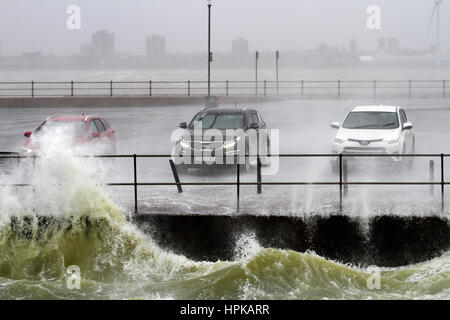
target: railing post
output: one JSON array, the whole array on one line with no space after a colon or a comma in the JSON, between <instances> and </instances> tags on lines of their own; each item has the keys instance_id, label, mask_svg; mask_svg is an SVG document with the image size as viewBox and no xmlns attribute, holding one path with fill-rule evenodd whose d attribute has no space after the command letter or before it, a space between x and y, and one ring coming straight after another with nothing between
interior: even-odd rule
<instances>
[{"instance_id":1,"label":"railing post","mask_svg":"<svg viewBox=\"0 0 450 320\"><path fill-rule=\"evenodd\" d=\"M338 96L340 99L341 93L341 80L338 80Z\"/></svg>"},{"instance_id":2,"label":"railing post","mask_svg":"<svg viewBox=\"0 0 450 320\"><path fill-rule=\"evenodd\" d=\"M304 92L304 80L301 80L301 95L303 98Z\"/></svg>"},{"instance_id":3,"label":"railing post","mask_svg":"<svg viewBox=\"0 0 450 320\"><path fill-rule=\"evenodd\" d=\"M71 97L75 96L74 95L74 82L72 79L71 84Z\"/></svg>"},{"instance_id":4,"label":"railing post","mask_svg":"<svg viewBox=\"0 0 450 320\"><path fill-rule=\"evenodd\" d=\"M441 211L444 211L445 207L444 192L444 154L441 153L441 189Z\"/></svg>"},{"instance_id":5,"label":"railing post","mask_svg":"<svg viewBox=\"0 0 450 320\"><path fill-rule=\"evenodd\" d=\"M375 79L373 82L373 88L374 98L376 98L377 92L377 88L376 84L377 86L377 82Z\"/></svg>"},{"instance_id":6,"label":"railing post","mask_svg":"<svg viewBox=\"0 0 450 320\"><path fill-rule=\"evenodd\" d=\"M413 97L412 96L412 81L410 80L408 81L409 85L409 98Z\"/></svg>"},{"instance_id":7,"label":"railing post","mask_svg":"<svg viewBox=\"0 0 450 320\"><path fill-rule=\"evenodd\" d=\"M262 186L261 184L262 180L261 171L261 167L262 167L260 158L258 153L257 162L257 194L262 194Z\"/></svg>"},{"instance_id":8,"label":"railing post","mask_svg":"<svg viewBox=\"0 0 450 320\"><path fill-rule=\"evenodd\" d=\"M435 179L434 176L434 160L430 160L429 163L429 180L430 184L429 188L430 196L433 196L434 194L434 184L433 184Z\"/></svg>"},{"instance_id":9,"label":"railing post","mask_svg":"<svg viewBox=\"0 0 450 320\"><path fill-rule=\"evenodd\" d=\"M237 176L237 180L236 184L237 188L237 201L236 205L237 209L237 213L240 213L240 168L239 159L240 158L236 157Z\"/></svg>"},{"instance_id":10,"label":"railing post","mask_svg":"<svg viewBox=\"0 0 450 320\"><path fill-rule=\"evenodd\" d=\"M191 87L191 83L189 79L187 82L188 92L188 96L190 96Z\"/></svg>"},{"instance_id":11,"label":"railing post","mask_svg":"<svg viewBox=\"0 0 450 320\"><path fill-rule=\"evenodd\" d=\"M443 80L443 97L445 100L446 96L446 80Z\"/></svg>"},{"instance_id":12,"label":"railing post","mask_svg":"<svg viewBox=\"0 0 450 320\"><path fill-rule=\"evenodd\" d=\"M113 82L111 79L110 84L110 97L113 97Z\"/></svg>"},{"instance_id":13,"label":"railing post","mask_svg":"<svg viewBox=\"0 0 450 320\"><path fill-rule=\"evenodd\" d=\"M169 160L169 161L174 178L174 179L177 184L178 193L182 193L183 192L178 173L175 165L172 159Z\"/></svg>"},{"instance_id":14,"label":"railing post","mask_svg":"<svg viewBox=\"0 0 450 320\"><path fill-rule=\"evenodd\" d=\"M151 98L152 94L152 80L149 80L149 95Z\"/></svg>"},{"instance_id":15,"label":"railing post","mask_svg":"<svg viewBox=\"0 0 450 320\"><path fill-rule=\"evenodd\" d=\"M226 96L229 96L229 82L230 81L226 80Z\"/></svg>"},{"instance_id":16,"label":"railing post","mask_svg":"<svg viewBox=\"0 0 450 320\"><path fill-rule=\"evenodd\" d=\"M267 82L268 81L264 80L264 96L267 96Z\"/></svg>"},{"instance_id":17,"label":"railing post","mask_svg":"<svg viewBox=\"0 0 450 320\"><path fill-rule=\"evenodd\" d=\"M343 180L344 198L346 198L348 194L348 161L347 159L343 159Z\"/></svg>"},{"instance_id":18,"label":"railing post","mask_svg":"<svg viewBox=\"0 0 450 320\"><path fill-rule=\"evenodd\" d=\"M340 153L339 156L339 212L342 213L343 205L342 206L343 198L343 164L342 153Z\"/></svg>"},{"instance_id":19,"label":"railing post","mask_svg":"<svg viewBox=\"0 0 450 320\"><path fill-rule=\"evenodd\" d=\"M134 173L134 199L135 209L135 213L138 213L138 208L137 191L137 155L135 154L133 155Z\"/></svg>"},{"instance_id":20,"label":"railing post","mask_svg":"<svg viewBox=\"0 0 450 320\"><path fill-rule=\"evenodd\" d=\"M34 97L34 81L31 81L31 97Z\"/></svg>"}]
</instances>

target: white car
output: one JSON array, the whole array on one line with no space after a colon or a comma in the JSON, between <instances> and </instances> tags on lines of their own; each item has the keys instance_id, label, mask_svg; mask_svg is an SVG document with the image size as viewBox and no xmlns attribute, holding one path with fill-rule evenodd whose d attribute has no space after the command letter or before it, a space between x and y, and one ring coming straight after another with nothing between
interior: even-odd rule
<instances>
[{"instance_id":1,"label":"white car","mask_svg":"<svg viewBox=\"0 0 450 320\"><path fill-rule=\"evenodd\" d=\"M395 155L402 154L413 154L415 151L415 136L412 123L408 121L405 111L402 107L394 106L358 106L348 113L343 123L335 122L330 126L338 130L332 142L332 152L336 154L359 154L372 153L393 155L384 159L390 159L396 162L405 162L411 165L413 157L395 157ZM336 173L339 169L338 159L332 159L332 168Z\"/></svg>"}]
</instances>

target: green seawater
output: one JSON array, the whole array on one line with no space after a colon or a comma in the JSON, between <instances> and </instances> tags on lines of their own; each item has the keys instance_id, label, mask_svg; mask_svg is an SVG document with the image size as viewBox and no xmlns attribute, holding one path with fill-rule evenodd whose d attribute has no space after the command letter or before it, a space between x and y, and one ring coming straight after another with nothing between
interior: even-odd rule
<instances>
[{"instance_id":1,"label":"green seawater","mask_svg":"<svg viewBox=\"0 0 450 320\"><path fill-rule=\"evenodd\" d=\"M367 280L373 273L373 269L364 269L327 260L315 254L265 248L253 245L249 252L238 260L231 262L195 262L157 247L151 240L123 218L115 206L106 206L101 214L72 216L47 225L44 232L38 228L37 219L29 226L2 224L0 235L0 299L450 299L450 252L428 262L397 268L380 268L380 289L368 289ZM73 265L80 267L80 289L69 289L67 268Z\"/></svg>"}]
</instances>

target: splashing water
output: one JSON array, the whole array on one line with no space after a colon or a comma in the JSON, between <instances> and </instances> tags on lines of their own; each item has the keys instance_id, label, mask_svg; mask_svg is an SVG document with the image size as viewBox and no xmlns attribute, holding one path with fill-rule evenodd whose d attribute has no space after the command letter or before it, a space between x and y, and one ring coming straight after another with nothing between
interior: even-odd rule
<instances>
[{"instance_id":1,"label":"splashing water","mask_svg":"<svg viewBox=\"0 0 450 320\"><path fill-rule=\"evenodd\" d=\"M194 262L180 255L176 255L156 246L152 240L133 225L124 211L111 200L107 189L96 184L101 176L107 174L108 166L94 159L76 158L71 150L60 146L65 143L53 140L43 152L41 161L37 161L35 171L22 170L13 174L11 179L24 178L27 171L33 185L33 190L21 191L3 187L0 191L0 299L130 299L134 298L167 299L354 299L438 298L448 299L450 295L450 254L446 253L440 257L424 263L398 268L380 268L380 289L368 289L367 281L371 274L370 270L342 264L324 259L312 253L299 253L292 251L261 248L252 235L243 235L238 242L235 262ZM81 280L80 289L69 289L67 285L67 268L74 265L79 267ZM59 135L52 133L53 139Z\"/></svg>"}]
</instances>

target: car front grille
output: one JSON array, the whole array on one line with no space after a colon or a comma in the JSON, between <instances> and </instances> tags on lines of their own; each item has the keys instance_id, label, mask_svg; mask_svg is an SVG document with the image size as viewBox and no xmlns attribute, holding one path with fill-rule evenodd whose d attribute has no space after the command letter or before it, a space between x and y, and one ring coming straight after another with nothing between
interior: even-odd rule
<instances>
[{"instance_id":1,"label":"car front grille","mask_svg":"<svg viewBox=\"0 0 450 320\"><path fill-rule=\"evenodd\" d=\"M345 153L387 153L385 148L381 147L345 147L343 151Z\"/></svg>"}]
</instances>

